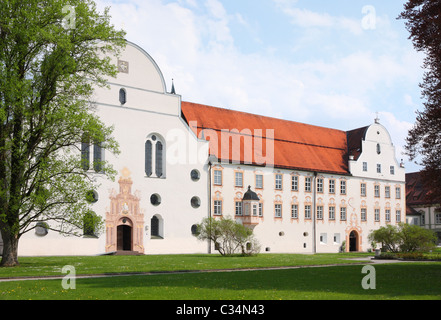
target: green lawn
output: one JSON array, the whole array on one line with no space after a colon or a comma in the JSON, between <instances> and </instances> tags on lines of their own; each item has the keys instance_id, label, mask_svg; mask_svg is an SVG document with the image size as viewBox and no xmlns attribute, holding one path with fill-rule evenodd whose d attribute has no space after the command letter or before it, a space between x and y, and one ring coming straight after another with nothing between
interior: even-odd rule
<instances>
[{"instance_id":1,"label":"green lawn","mask_svg":"<svg viewBox=\"0 0 441 320\"><path fill-rule=\"evenodd\" d=\"M0 282L0 299L31 299L35 300L56 299L70 300L74 299L89 300L93 299L106 300L241 300L308 300L343 299L347 300L368 299L382 300L393 299L432 299L441 300L441 262L414 262L393 264L374 265L376 274L376 290L363 290L361 283L366 274L361 273L363 265L352 265L325 267L302 268L286 270L196 273L137 275L100 278L76 279L76 289L72 290L63 289L61 280L32 280L8 282ZM22 267L15 269L9 269L9 273L33 274L37 273L54 274L50 268L59 268L64 263L75 265L77 273L92 273L129 271L134 272L158 270L181 270L223 268L244 268L255 264L259 266L282 265L289 262L293 265L306 264L312 265L335 263L342 255L260 255L256 257L226 257L199 255L180 256L105 257L92 257L60 258L33 258L21 259ZM8 274L6 269L0 269L0 277ZM94 266L95 270L86 270L87 265ZM167 263L171 264L166 268Z\"/></svg>"}]
</instances>

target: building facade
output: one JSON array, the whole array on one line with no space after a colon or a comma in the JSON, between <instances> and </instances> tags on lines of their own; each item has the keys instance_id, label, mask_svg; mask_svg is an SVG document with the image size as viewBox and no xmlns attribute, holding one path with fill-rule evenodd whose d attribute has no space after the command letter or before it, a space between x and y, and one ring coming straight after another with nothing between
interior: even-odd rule
<instances>
[{"instance_id":1,"label":"building facade","mask_svg":"<svg viewBox=\"0 0 441 320\"><path fill-rule=\"evenodd\" d=\"M407 223L420 226L432 230L437 234L439 246L441 243L441 202L439 197L434 197L433 190L424 184L420 171L406 174L406 197Z\"/></svg>"},{"instance_id":2,"label":"building facade","mask_svg":"<svg viewBox=\"0 0 441 320\"><path fill-rule=\"evenodd\" d=\"M105 148L87 143L81 146L83 160L91 164L84 169L101 184L94 192L93 211L105 219L105 230L99 235L84 231L85 237L72 238L41 230L24 235L20 241L19 255L87 255L131 251L143 254L200 253L214 252L214 244L198 241L194 236L196 225L206 217L222 218L228 216L251 228L260 244L262 252L281 252L304 253L349 251L366 251L371 247L367 239L369 232L382 226L406 221L405 178L404 166L396 160L394 147L387 129L377 121L367 126L347 132L182 101L181 96L167 90L161 71L155 62L143 49L130 42L119 58L112 58L119 71L118 76L108 81L110 89L97 87L93 99L97 113L103 122L114 127L114 136L120 145L121 153L116 156L106 152ZM109 161L118 172L116 182L105 180L92 163L94 157ZM258 198L249 203L244 197L248 190L255 192Z\"/></svg>"}]
</instances>

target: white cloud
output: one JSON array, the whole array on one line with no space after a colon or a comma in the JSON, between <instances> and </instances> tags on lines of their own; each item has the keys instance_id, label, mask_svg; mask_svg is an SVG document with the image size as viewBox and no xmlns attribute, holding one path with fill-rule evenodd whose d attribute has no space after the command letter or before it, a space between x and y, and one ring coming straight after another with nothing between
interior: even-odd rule
<instances>
[{"instance_id":1,"label":"white cloud","mask_svg":"<svg viewBox=\"0 0 441 320\"><path fill-rule=\"evenodd\" d=\"M320 60L278 58L272 50L243 54L236 45L230 25L235 22L248 27L247 21L240 12L228 12L219 0L211 0L201 3L191 0L164 3L160 0L128 0L124 3L110 0L98 0L99 9L110 4L114 24L120 28L124 22L128 40L135 42L149 53L161 68L170 91L172 77L177 91L183 100L233 109L346 130L373 123L375 111L392 110L391 106L379 104L375 98L401 82L408 83L417 80L422 71L415 65L415 59L418 55L410 51L401 51L389 43L394 52L390 54L384 51L378 53L373 50L357 50L342 52L334 57ZM348 18L332 16L326 13L320 14L308 10L295 8L296 1L275 0L279 6L287 9L293 20L296 15L304 14L307 18L299 16L296 23L318 27L322 26L343 29L355 34L360 26L360 22ZM397 118L390 112L381 112L382 122L390 131L397 149L397 155L404 150L402 146L410 123ZM377 19L377 31L387 35L389 19ZM411 103L413 94L402 92L400 103Z\"/></svg>"},{"instance_id":2,"label":"white cloud","mask_svg":"<svg viewBox=\"0 0 441 320\"><path fill-rule=\"evenodd\" d=\"M292 24L305 28L334 28L346 30L357 35L362 32L361 20L346 18L348 17L339 17L333 16L325 12L323 13L315 12L307 9L303 9L296 7L297 1L278 0L274 0L274 2L279 9L285 14L290 17Z\"/></svg>"}]
</instances>

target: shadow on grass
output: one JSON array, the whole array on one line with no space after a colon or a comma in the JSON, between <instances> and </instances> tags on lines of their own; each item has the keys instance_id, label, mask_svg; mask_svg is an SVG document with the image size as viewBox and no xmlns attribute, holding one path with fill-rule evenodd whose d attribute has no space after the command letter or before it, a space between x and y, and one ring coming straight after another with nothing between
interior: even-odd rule
<instances>
[{"instance_id":1,"label":"shadow on grass","mask_svg":"<svg viewBox=\"0 0 441 320\"><path fill-rule=\"evenodd\" d=\"M375 265L376 277L376 290L363 290L361 282L366 275L361 272L362 266L320 267L285 270L228 272L170 274L162 274L146 276L134 276L91 279L77 279L77 289L64 293L60 299L128 299L163 300L238 300L243 299L252 300L343 299L441 299L441 263L403 264ZM35 295L34 299L41 299Z\"/></svg>"}]
</instances>

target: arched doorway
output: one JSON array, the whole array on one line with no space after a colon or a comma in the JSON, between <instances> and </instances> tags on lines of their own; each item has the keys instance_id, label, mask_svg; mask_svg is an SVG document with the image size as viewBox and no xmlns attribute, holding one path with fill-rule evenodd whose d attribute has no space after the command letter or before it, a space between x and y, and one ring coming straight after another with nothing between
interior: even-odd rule
<instances>
[{"instance_id":1,"label":"arched doorway","mask_svg":"<svg viewBox=\"0 0 441 320\"><path fill-rule=\"evenodd\" d=\"M352 252L358 251L358 233L354 230L350 233L349 238L349 251Z\"/></svg>"},{"instance_id":2,"label":"arched doorway","mask_svg":"<svg viewBox=\"0 0 441 320\"><path fill-rule=\"evenodd\" d=\"M128 225L121 225L117 227L117 250L120 251L120 250L125 251L131 251L132 249L132 227Z\"/></svg>"}]
</instances>

